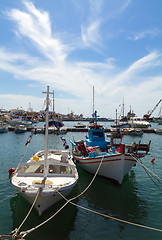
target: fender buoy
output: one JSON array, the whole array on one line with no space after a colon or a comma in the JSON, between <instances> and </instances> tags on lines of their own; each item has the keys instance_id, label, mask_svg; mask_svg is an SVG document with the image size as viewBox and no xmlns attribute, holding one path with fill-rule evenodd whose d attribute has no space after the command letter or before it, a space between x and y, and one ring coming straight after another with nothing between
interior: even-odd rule
<instances>
[{"instance_id":1,"label":"fender buoy","mask_svg":"<svg viewBox=\"0 0 162 240\"><path fill-rule=\"evenodd\" d=\"M34 161L38 162L39 161L39 157L35 155L34 154L33 159Z\"/></svg>"},{"instance_id":2,"label":"fender buoy","mask_svg":"<svg viewBox=\"0 0 162 240\"><path fill-rule=\"evenodd\" d=\"M151 161L153 164L155 160L155 159L154 157Z\"/></svg>"},{"instance_id":3,"label":"fender buoy","mask_svg":"<svg viewBox=\"0 0 162 240\"><path fill-rule=\"evenodd\" d=\"M121 143L120 144L120 152L121 154L125 154L125 144Z\"/></svg>"},{"instance_id":4,"label":"fender buoy","mask_svg":"<svg viewBox=\"0 0 162 240\"><path fill-rule=\"evenodd\" d=\"M91 151L89 152L93 152L93 150L94 152L93 147L89 147L87 148Z\"/></svg>"},{"instance_id":5,"label":"fender buoy","mask_svg":"<svg viewBox=\"0 0 162 240\"><path fill-rule=\"evenodd\" d=\"M14 173L15 172L15 168L11 167L8 171L10 175Z\"/></svg>"}]
</instances>

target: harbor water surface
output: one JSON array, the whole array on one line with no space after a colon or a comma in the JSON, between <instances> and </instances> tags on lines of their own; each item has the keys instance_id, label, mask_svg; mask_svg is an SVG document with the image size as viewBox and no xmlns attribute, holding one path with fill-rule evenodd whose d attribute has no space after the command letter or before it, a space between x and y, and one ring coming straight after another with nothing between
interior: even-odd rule
<instances>
[{"instance_id":1,"label":"harbor water surface","mask_svg":"<svg viewBox=\"0 0 162 240\"><path fill-rule=\"evenodd\" d=\"M88 190L75 201L76 204L87 208L96 212L134 223L158 229L162 229L162 183L157 185L151 180L139 163L137 163L125 178L122 185L118 186L106 180L97 177ZM92 240L96 239L103 240L111 239L116 240L145 240L162 240L162 232L143 228L120 222L104 217L69 204L58 213L54 218L36 230L26 236L25 239L36 240ZM2 201L1 200L16 192L10 184L8 169L12 167L16 168L19 161L26 162L31 155L39 150L44 149L44 134L33 135L33 139L27 149L25 146L26 141L30 133L16 134L11 132L0 134L0 235L6 235L19 226L27 214L30 208L29 203L18 194L15 195L6 200ZM151 141L150 154L141 160L146 167L162 178L162 135L157 134L145 134L141 137L123 136L123 142L130 143L141 140L143 143ZM34 209L20 230L23 231L33 228L54 214L66 201L62 200L53 206L40 218L37 213ZM79 181L68 198L74 197L83 191L89 184L93 176L78 168L79 176ZM60 137L62 135L49 134L49 148L63 149L62 143ZM86 132L74 133L68 132L64 136L71 149L70 143L70 139L80 140L85 138ZM65 122L65 126L70 127L74 125L74 122ZM158 128L161 126L153 123L151 128ZM103 123L104 127L109 127L111 123ZM154 164L150 162L152 158L155 158Z\"/></svg>"}]
</instances>

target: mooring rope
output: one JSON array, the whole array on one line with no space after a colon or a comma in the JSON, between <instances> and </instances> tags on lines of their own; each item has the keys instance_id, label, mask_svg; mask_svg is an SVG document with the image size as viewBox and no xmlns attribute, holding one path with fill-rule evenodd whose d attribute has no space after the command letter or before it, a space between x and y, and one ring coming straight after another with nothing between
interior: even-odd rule
<instances>
[{"instance_id":1,"label":"mooring rope","mask_svg":"<svg viewBox=\"0 0 162 240\"><path fill-rule=\"evenodd\" d=\"M16 169L14 172L15 173L16 173L22 161L26 154L27 150L27 147L24 152L24 153L20 159L20 160ZM0 199L0 203L15 195L18 194L16 193L18 192L14 193L1 200Z\"/></svg>"},{"instance_id":2,"label":"mooring rope","mask_svg":"<svg viewBox=\"0 0 162 240\"><path fill-rule=\"evenodd\" d=\"M0 199L0 203L15 195L18 193L16 192L13 194L12 194L1 200Z\"/></svg>"},{"instance_id":3,"label":"mooring rope","mask_svg":"<svg viewBox=\"0 0 162 240\"><path fill-rule=\"evenodd\" d=\"M17 234L18 233L25 222L30 214L37 200L40 193L41 188L38 188L38 190L36 196L30 209L28 213L18 228L19 229L15 229L11 234L12 234L14 235L12 236L16 238Z\"/></svg>"},{"instance_id":4,"label":"mooring rope","mask_svg":"<svg viewBox=\"0 0 162 240\"><path fill-rule=\"evenodd\" d=\"M22 154L22 157L21 157L16 169L15 169L14 173L16 173L18 170L22 162L22 161L26 155L28 148L28 146L27 146L24 151L24 154Z\"/></svg>"},{"instance_id":5,"label":"mooring rope","mask_svg":"<svg viewBox=\"0 0 162 240\"><path fill-rule=\"evenodd\" d=\"M93 182L96 177L99 170L101 166L103 159L103 157L98 168L95 174L90 183L81 193L74 197L68 200L67 198L63 196L59 190L56 190L62 197L66 202L57 212L48 219L39 225L31 229L24 232L21 232L22 235L25 236L43 225L49 221L54 217L69 203L77 207L81 208L85 210L96 214L113 220L124 223L138 227L143 228L160 232L162 232L162 229L155 228L139 224L117 218L109 215L103 214L93 210L87 208L79 205L73 202L71 202L75 200L75 199L79 197L87 191ZM140 163L140 164L144 166L138 159L134 157L136 161Z\"/></svg>"},{"instance_id":6,"label":"mooring rope","mask_svg":"<svg viewBox=\"0 0 162 240\"><path fill-rule=\"evenodd\" d=\"M160 188L159 185L151 178L153 177L155 179L161 183L162 183L162 178L161 178L157 175L151 171L145 166L144 165L141 160L137 158L137 157L132 155L132 156L144 169L147 174L155 185L161 190L162 190L161 186ZM151 176L152 174L152 177Z\"/></svg>"},{"instance_id":7,"label":"mooring rope","mask_svg":"<svg viewBox=\"0 0 162 240\"><path fill-rule=\"evenodd\" d=\"M98 212L82 206L70 201L69 203L77 207L81 208L85 210L96 214L104 217L109 218L116 221L124 223L135 226L147 229L156 231L161 232L162 232L162 229L159 229L143 225L139 224L124 220L108 215L101 213ZM67 197L65 197L59 192L60 195L67 201L69 200L65 198Z\"/></svg>"}]
</instances>

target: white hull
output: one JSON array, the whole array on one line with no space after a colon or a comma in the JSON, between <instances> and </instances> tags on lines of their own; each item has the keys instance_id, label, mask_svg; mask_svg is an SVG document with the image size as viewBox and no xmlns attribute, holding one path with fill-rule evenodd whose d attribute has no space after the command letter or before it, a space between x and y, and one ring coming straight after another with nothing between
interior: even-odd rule
<instances>
[{"instance_id":1,"label":"white hull","mask_svg":"<svg viewBox=\"0 0 162 240\"><path fill-rule=\"evenodd\" d=\"M134 158L129 154L117 154L113 155L101 157L91 158L85 158L74 156L74 157L77 161L79 166L85 170L90 173L95 174L100 163L102 159L102 162L101 167L98 173L98 177L99 176L110 179L120 184L122 183L124 177L135 164L136 162Z\"/></svg>"},{"instance_id":2,"label":"white hull","mask_svg":"<svg viewBox=\"0 0 162 240\"><path fill-rule=\"evenodd\" d=\"M132 119L127 122L131 125L132 128L147 128L151 126L151 124L150 123L146 121L141 118L133 117Z\"/></svg>"},{"instance_id":3,"label":"white hull","mask_svg":"<svg viewBox=\"0 0 162 240\"><path fill-rule=\"evenodd\" d=\"M16 120L11 120L7 122L11 125L9 126L13 126L22 125L29 126L33 123L31 122L24 121Z\"/></svg>"},{"instance_id":4,"label":"white hull","mask_svg":"<svg viewBox=\"0 0 162 240\"><path fill-rule=\"evenodd\" d=\"M48 208L49 208L57 202L64 198L62 198L62 197L57 191L53 190L48 191L42 190L44 191L40 192L36 202L34 206L34 207L37 211L40 217ZM36 197L38 190L39 189L29 190L25 190L25 191L21 189L16 188L23 197L32 205ZM59 191L64 197L66 197L69 195L73 188L75 184L72 185L67 187L65 187Z\"/></svg>"}]
</instances>

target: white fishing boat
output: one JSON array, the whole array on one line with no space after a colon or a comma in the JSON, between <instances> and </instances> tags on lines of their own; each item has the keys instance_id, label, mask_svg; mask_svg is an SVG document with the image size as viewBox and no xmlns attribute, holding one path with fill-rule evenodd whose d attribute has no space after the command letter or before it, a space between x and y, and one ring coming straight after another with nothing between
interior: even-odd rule
<instances>
[{"instance_id":1,"label":"white fishing boat","mask_svg":"<svg viewBox=\"0 0 162 240\"><path fill-rule=\"evenodd\" d=\"M155 133L161 135L162 135L162 129L155 129Z\"/></svg>"},{"instance_id":2,"label":"white fishing boat","mask_svg":"<svg viewBox=\"0 0 162 240\"><path fill-rule=\"evenodd\" d=\"M72 147L73 156L77 164L86 171L92 174L95 174L101 162L101 165L97 175L108 179L121 185L124 177L136 163L136 157L143 157L148 154L150 143L142 145L140 141L138 144L134 143L129 146L121 142L120 143L114 142L118 139L122 139L120 132L114 133L110 135L112 141L105 140L105 135L104 128L100 125L97 124L97 116L95 111L95 116L96 122L90 125L89 132L88 136L86 136L86 140L76 141L71 141Z\"/></svg>"},{"instance_id":3,"label":"white fishing boat","mask_svg":"<svg viewBox=\"0 0 162 240\"><path fill-rule=\"evenodd\" d=\"M32 121L29 121L23 120L21 116L16 116L12 117L12 118L8 120L9 125L12 126L22 125L27 126L31 126L32 125Z\"/></svg>"},{"instance_id":4,"label":"white fishing boat","mask_svg":"<svg viewBox=\"0 0 162 240\"><path fill-rule=\"evenodd\" d=\"M162 125L162 118L159 118L158 120L158 124L161 125Z\"/></svg>"},{"instance_id":5,"label":"white fishing boat","mask_svg":"<svg viewBox=\"0 0 162 240\"><path fill-rule=\"evenodd\" d=\"M143 135L143 131L141 129L135 128L127 128L123 130L123 134L127 135L136 136L142 136Z\"/></svg>"},{"instance_id":6,"label":"white fishing boat","mask_svg":"<svg viewBox=\"0 0 162 240\"><path fill-rule=\"evenodd\" d=\"M14 130L15 133L25 133L27 131L27 127L23 125L17 125Z\"/></svg>"},{"instance_id":7,"label":"white fishing boat","mask_svg":"<svg viewBox=\"0 0 162 240\"><path fill-rule=\"evenodd\" d=\"M73 126L76 128L85 128L87 126L81 122L79 122Z\"/></svg>"},{"instance_id":8,"label":"white fishing boat","mask_svg":"<svg viewBox=\"0 0 162 240\"><path fill-rule=\"evenodd\" d=\"M47 209L58 201L62 199L62 195L66 197L71 191L77 182L78 178L78 175L76 167L68 150L48 150L48 116L49 94L49 87L47 87L46 112L46 121L45 144L45 150L39 151L24 164L20 164L14 172L11 177L11 183L16 190L30 203L33 204L35 200L34 206L40 216Z\"/></svg>"},{"instance_id":9,"label":"white fishing boat","mask_svg":"<svg viewBox=\"0 0 162 240\"><path fill-rule=\"evenodd\" d=\"M147 121L142 118L138 117L132 117L128 122L131 126L133 128L147 128L151 126L151 124Z\"/></svg>"}]
</instances>

